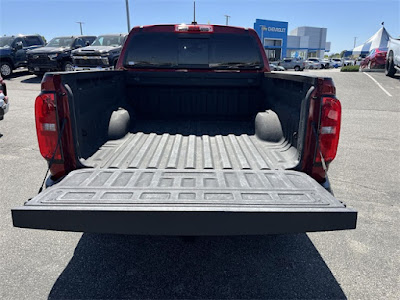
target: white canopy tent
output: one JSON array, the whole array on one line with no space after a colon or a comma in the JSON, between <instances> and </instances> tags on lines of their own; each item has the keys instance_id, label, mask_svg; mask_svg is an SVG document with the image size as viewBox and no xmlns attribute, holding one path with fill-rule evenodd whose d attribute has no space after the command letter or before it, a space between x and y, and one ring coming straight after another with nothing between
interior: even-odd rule
<instances>
[{"instance_id":1,"label":"white canopy tent","mask_svg":"<svg viewBox=\"0 0 400 300\"><path fill-rule=\"evenodd\" d=\"M369 53L371 50L377 48L385 50L388 48L388 44L390 37L389 33L386 31L385 27L382 26L378 31L363 44L354 48L352 51L352 55L356 55L365 54Z\"/></svg>"}]
</instances>

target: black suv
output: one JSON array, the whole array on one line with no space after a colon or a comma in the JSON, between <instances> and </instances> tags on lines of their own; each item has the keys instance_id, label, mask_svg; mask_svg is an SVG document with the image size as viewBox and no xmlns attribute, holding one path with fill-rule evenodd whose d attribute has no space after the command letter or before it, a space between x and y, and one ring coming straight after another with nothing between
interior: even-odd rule
<instances>
[{"instance_id":1,"label":"black suv","mask_svg":"<svg viewBox=\"0 0 400 300\"><path fill-rule=\"evenodd\" d=\"M20 67L27 67L27 51L34 48L43 47L45 44L45 42L41 35L18 35L16 36L6 36L0 37L0 75L5 78L11 75L13 70Z\"/></svg>"},{"instance_id":2,"label":"black suv","mask_svg":"<svg viewBox=\"0 0 400 300\"><path fill-rule=\"evenodd\" d=\"M71 55L72 50L90 45L96 38L95 36L70 36L68 37L57 37L52 39L46 46L32 50L27 52L28 58L28 67L29 71L37 75L41 75L49 71L72 71L73 67Z\"/></svg>"},{"instance_id":3,"label":"black suv","mask_svg":"<svg viewBox=\"0 0 400 300\"><path fill-rule=\"evenodd\" d=\"M72 51L73 64L74 64L76 70L105 69L111 69L115 68L117 62L123 45L126 39L127 35L125 34L111 34L105 35L98 36L96 40L90 46L82 48Z\"/></svg>"}]
</instances>

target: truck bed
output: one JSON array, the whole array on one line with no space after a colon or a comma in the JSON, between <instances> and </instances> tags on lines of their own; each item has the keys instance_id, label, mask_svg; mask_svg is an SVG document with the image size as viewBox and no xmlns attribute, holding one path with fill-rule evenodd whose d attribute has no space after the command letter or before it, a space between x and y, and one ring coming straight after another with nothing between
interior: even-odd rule
<instances>
[{"instance_id":1,"label":"truck bed","mask_svg":"<svg viewBox=\"0 0 400 300\"><path fill-rule=\"evenodd\" d=\"M317 78L282 74L213 73L141 72L127 73L112 71L62 74L61 79L66 89L71 113L71 125L78 170L73 170L63 179L12 212L14 225L19 227L109 233L175 235L217 235L262 234L335 230L355 228L357 212L348 208L308 175L299 171L305 142L306 124L312 92L317 85Z\"/></svg>"},{"instance_id":2,"label":"truck bed","mask_svg":"<svg viewBox=\"0 0 400 300\"><path fill-rule=\"evenodd\" d=\"M287 169L295 167L297 163L297 151L287 140L277 143L262 141L255 135L254 122L246 121L239 122L195 121L141 121L135 127L135 132L129 133L122 139L108 141L92 156L82 161L85 165L97 168L137 169L208 169L221 170L226 169L241 170L254 170Z\"/></svg>"}]
</instances>

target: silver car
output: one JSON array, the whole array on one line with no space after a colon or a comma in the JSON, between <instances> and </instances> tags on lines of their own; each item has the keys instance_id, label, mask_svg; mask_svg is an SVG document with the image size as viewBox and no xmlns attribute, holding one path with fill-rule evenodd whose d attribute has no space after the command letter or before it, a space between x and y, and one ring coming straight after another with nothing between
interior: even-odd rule
<instances>
[{"instance_id":1,"label":"silver car","mask_svg":"<svg viewBox=\"0 0 400 300\"><path fill-rule=\"evenodd\" d=\"M269 63L270 69L272 71L285 71L285 68L281 66L279 66L273 63Z\"/></svg>"},{"instance_id":2,"label":"silver car","mask_svg":"<svg viewBox=\"0 0 400 300\"><path fill-rule=\"evenodd\" d=\"M296 71L300 71L304 70L305 66L303 59L299 58L284 58L283 60L278 63L278 65L283 67L286 69L293 69Z\"/></svg>"},{"instance_id":3,"label":"silver car","mask_svg":"<svg viewBox=\"0 0 400 300\"><path fill-rule=\"evenodd\" d=\"M325 63L320 60L320 59L312 57L310 57L306 60L309 61L314 62L318 64L319 65L319 69L324 69L325 67Z\"/></svg>"},{"instance_id":4,"label":"silver car","mask_svg":"<svg viewBox=\"0 0 400 300\"><path fill-rule=\"evenodd\" d=\"M306 60L305 62L307 70L308 69L320 69L321 67L319 62L317 62L310 60Z\"/></svg>"}]
</instances>

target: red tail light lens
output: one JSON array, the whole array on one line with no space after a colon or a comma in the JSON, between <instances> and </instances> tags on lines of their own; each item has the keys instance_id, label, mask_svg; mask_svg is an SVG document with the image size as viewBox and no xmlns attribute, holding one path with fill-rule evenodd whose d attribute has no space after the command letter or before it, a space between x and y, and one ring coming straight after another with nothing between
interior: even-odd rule
<instances>
[{"instance_id":1,"label":"red tail light lens","mask_svg":"<svg viewBox=\"0 0 400 300\"><path fill-rule=\"evenodd\" d=\"M341 121L341 105L339 100L331 97L324 97L322 100L321 118L319 134L319 147L325 162L330 162L335 158L337 151L339 140L340 129ZM320 153L317 153L316 158L316 162L321 162L321 157Z\"/></svg>"},{"instance_id":2,"label":"red tail light lens","mask_svg":"<svg viewBox=\"0 0 400 300\"><path fill-rule=\"evenodd\" d=\"M52 92L39 95L36 99L35 104L36 127L38 139L40 152L45 159L49 160L54 156L54 160L61 160L62 156L61 155L60 146L56 150L58 138L57 113L55 100L55 96Z\"/></svg>"}]
</instances>

